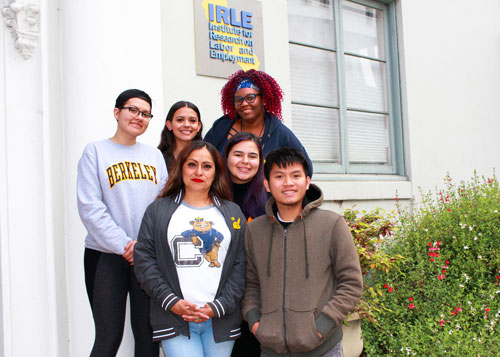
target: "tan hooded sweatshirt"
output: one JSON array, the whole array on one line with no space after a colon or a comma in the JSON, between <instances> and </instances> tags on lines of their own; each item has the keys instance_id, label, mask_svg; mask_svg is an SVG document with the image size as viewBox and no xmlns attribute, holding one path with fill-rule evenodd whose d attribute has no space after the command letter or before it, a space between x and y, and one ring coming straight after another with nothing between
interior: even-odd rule
<instances>
[{"instance_id":1,"label":"tan hooded sweatshirt","mask_svg":"<svg viewBox=\"0 0 500 357\"><path fill-rule=\"evenodd\" d=\"M321 189L312 183L305 197L306 204L301 213L285 231L277 219L275 201L271 196L266 205L266 215L253 220L248 224L245 234L245 244L247 260L246 291L243 303L243 313L251 328L255 322L260 321L256 336L265 352L271 355L304 356L320 356L336 345L342 338L341 325L347 314L354 308L362 293L362 278L358 255L349 229L343 218L334 212L319 209L323 199ZM323 338L319 338L318 331L322 334Z\"/></svg>"}]
</instances>

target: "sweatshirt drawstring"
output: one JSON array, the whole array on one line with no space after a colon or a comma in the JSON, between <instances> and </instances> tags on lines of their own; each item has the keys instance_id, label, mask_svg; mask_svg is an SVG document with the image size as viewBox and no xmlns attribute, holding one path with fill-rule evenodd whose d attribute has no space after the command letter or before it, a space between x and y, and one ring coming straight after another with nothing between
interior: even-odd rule
<instances>
[{"instance_id":1,"label":"sweatshirt drawstring","mask_svg":"<svg viewBox=\"0 0 500 357\"><path fill-rule=\"evenodd\" d=\"M273 239L273 225L271 224L270 245L269 243L268 257L267 272L267 276L270 277L271 273L271 255ZM275 223L274 222L274 217L271 217L271 223Z\"/></svg>"},{"instance_id":2,"label":"sweatshirt drawstring","mask_svg":"<svg viewBox=\"0 0 500 357\"><path fill-rule=\"evenodd\" d=\"M308 246L306 236L306 231L305 222L302 215L301 217L300 217L300 218L303 224L303 228L304 234L303 233L304 241L305 260L306 264L306 279L310 278L309 277L309 271L308 252Z\"/></svg>"}]
</instances>

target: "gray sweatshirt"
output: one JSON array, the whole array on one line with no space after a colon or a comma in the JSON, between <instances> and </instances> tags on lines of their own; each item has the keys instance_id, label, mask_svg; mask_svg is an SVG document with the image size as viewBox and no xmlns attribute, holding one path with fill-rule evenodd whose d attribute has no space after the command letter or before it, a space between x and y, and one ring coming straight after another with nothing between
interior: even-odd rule
<instances>
[{"instance_id":1,"label":"gray sweatshirt","mask_svg":"<svg viewBox=\"0 0 500 357\"><path fill-rule=\"evenodd\" d=\"M163 156L158 149L139 143L130 146L117 144L108 139L91 143L86 146L78 165L77 194L78 208L81 219L88 233L85 243L85 247L103 252L122 255L128 242L137 239L138 231L146 208L157 196L166 183L168 175Z\"/></svg>"}]
</instances>

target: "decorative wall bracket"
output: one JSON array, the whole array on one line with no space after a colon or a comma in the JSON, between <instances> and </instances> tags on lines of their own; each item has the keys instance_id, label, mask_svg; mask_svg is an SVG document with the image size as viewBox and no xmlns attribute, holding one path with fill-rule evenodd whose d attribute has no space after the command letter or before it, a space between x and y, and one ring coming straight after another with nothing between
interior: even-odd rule
<instances>
[{"instance_id":1,"label":"decorative wall bracket","mask_svg":"<svg viewBox=\"0 0 500 357\"><path fill-rule=\"evenodd\" d=\"M11 33L14 41L14 46L25 59L29 59L34 55L37 42L39 35L40 9L38 5L20 2L15 0L9 0L8 5L2 8L2 13L4 20L6 26Z\"/></svg>"}]
</instances>

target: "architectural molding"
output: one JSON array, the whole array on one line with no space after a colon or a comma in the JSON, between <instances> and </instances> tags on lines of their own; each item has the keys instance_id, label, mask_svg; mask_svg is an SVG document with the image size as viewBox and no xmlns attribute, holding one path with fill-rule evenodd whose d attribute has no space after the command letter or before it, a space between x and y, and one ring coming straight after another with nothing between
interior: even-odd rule
<instances>
[{"instance_id":1,"label":"architectural molding","mask_svg":"<svg viewBox=\"0 0 500 357\"><path fill-rule=\"evenodd\" d=\"M11 33L14 41L14 46L23 57L25 59L29 59L34 55L39 34L40 8L38 5L12 0L8 0L8 4L2 8L2 13L4 20L6 26Z\"/></svg>"}]
</instances>

